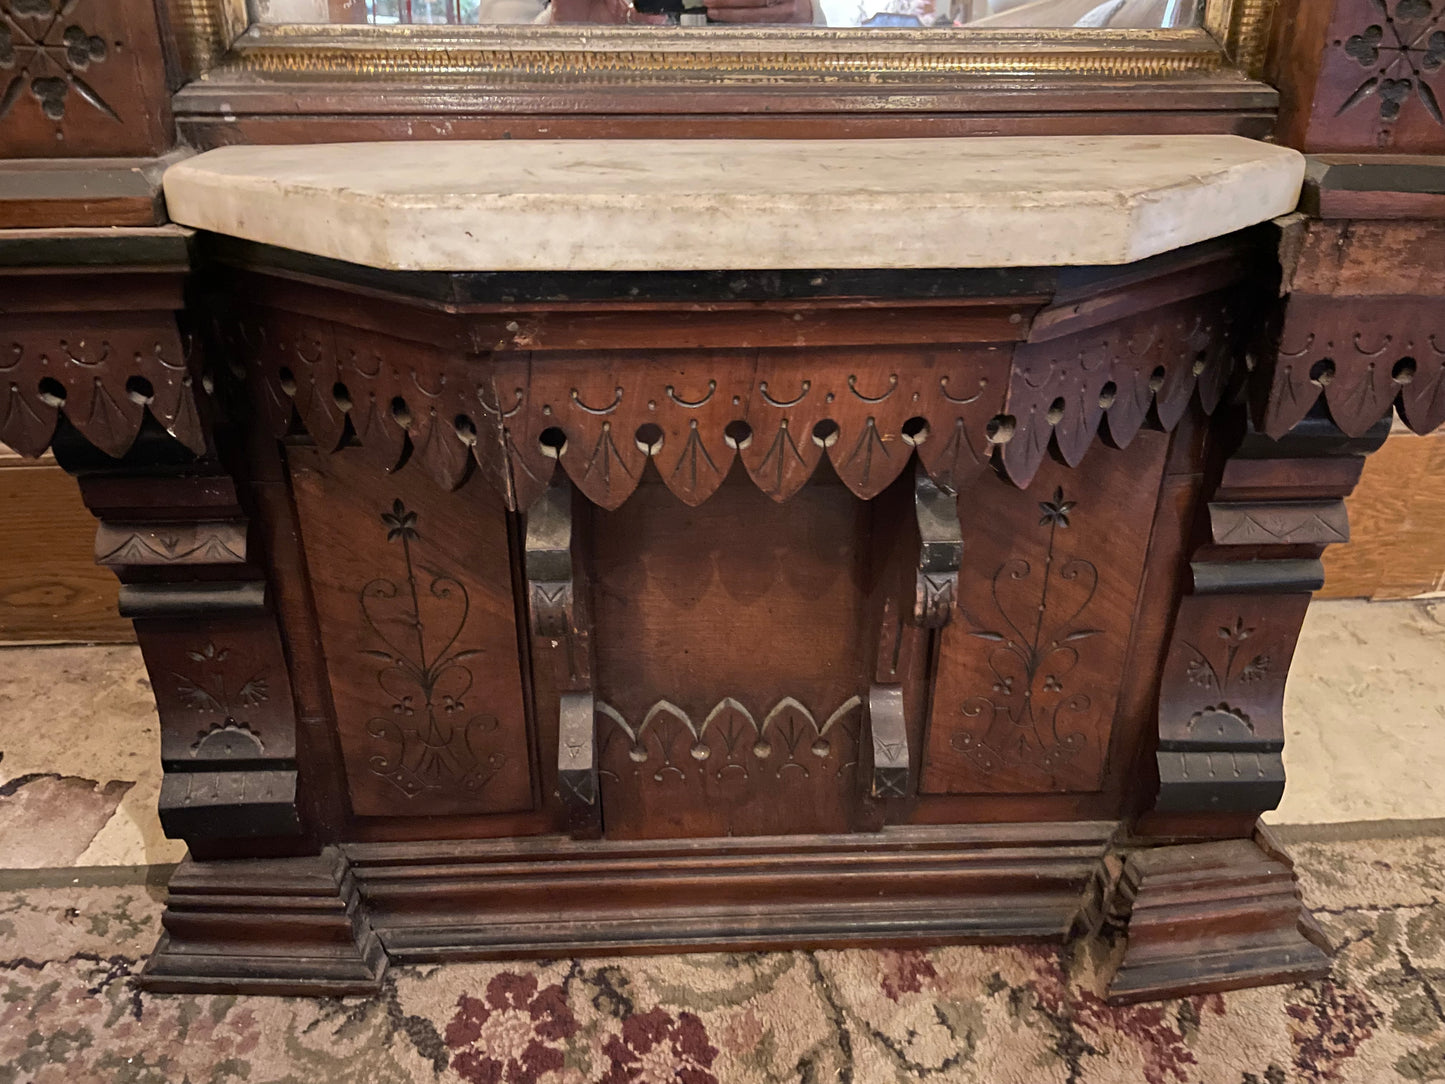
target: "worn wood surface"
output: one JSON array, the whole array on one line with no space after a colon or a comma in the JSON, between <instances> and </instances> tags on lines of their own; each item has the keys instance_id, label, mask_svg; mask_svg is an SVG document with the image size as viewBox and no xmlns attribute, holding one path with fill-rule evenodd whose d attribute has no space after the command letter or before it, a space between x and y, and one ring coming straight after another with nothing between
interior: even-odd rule
<instances>
[{"instance_id":1,"label":"worn wood surface","mask_svg":"<svg viewBox=\"0 0 1445 1084\"><path fill-rule=\"evenodd\" d=\"M109 570L94 563L95 521L85 508L74 480L52 462L32 462L0 449L0 552L6 556L0 564L0 641L127 643L136 639L130 622L120 618L117 609L118 584Z\"/></svg>"},{"instance_id":2,"label":"worn wood surface","mask_svg":"<svg viewBox=\"0 0 1445 1084\"><path fill-rule=\"evenodd\" d=\"M1445 591L1445 489L1438 480L1445 476L1445 434L1437 433L1421 438L1399 426L1380 449L1366 460L1360 481L1348 500L1351 535L1349 545L1332 547L1324 555L1325 585L1317 597L1338 598L1403 599Z\"/></svg>"}]
</instances>

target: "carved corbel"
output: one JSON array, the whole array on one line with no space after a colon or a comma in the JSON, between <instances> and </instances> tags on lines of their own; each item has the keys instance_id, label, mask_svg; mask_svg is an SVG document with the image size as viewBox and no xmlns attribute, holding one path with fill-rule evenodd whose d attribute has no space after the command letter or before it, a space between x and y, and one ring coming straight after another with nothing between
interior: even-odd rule
<instances>
[{"instance_id":1,"label":"carved corbel","mask_svg":"<svg viewBox=\"0 0 1445 1084\"><path fill-rule=\"evenodd\" d=\"M545 654L558 711L557 793L566 811L569 829L576 838L597 838L601 829L593 678L585 582L579 582L578 569L582 563L575 557L572 511L573 492L565 479L547 488L528 510L525 543L525 566L530 626L540 656Z\"/></svg>"},{"instance_id":2,"label":"carved corbel","mask_svg":"<svg viewBox=\"0 0 1445 1084\"><path fill-rule=\"evenodd\" d=\"M234 482L228 475L201 471L140 473L130 463L119 469L81 474L81 494L98 519L95 561L113 570L121 582L120 611L133 621L158 707L164 773L158 810L166 835L191 841L293 835L302 831L297 806L295 707L276 620L268 604L264 575L250 548L248 524L240 509Z\"/></svg>"},{"instance_id":3,"label":"carved corbel","mask_svg":"<svg viewBox=\"0 0 1445 1084\"><path fill-rule=\"evenodd\" d=\"M1276 442L1251 428L1228 463L1208 505L1210 538L1193 556L1192 591L1181 600L1162 675L1159 711L1159 792L1156 809L1161 812L1260 812L1277 807L1283 792L1283 704L1286 678L1311 594L1324 583L1320 555L1326 545L1348 540L1349 528L1343 499L1358 480L1365 456L1383 441L1389 422L1381 422L1365 437L1349 438L1319 411Z\"/></svg>"}]
</instances>

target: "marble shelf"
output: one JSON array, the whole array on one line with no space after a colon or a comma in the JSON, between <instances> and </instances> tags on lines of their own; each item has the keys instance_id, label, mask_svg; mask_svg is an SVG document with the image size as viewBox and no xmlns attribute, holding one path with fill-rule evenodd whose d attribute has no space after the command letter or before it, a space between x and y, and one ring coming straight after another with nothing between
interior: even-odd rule
<instances>
[{"instance_id":1,"label":"marble shelf","mask_svg":"<svg viewBox=\"0 0 1445 1084\"><path fill-rule=\"evenodd\" d=\"M382 269L448 271L696 270L850 268L967 268L1127 263L1250 226L1295 209L1306 163L1295 150L1226 135L832 140L666 140L484 141L225 147L175 164L163 177L170 218L184 225Z\"/></svg>"}]
</instances>

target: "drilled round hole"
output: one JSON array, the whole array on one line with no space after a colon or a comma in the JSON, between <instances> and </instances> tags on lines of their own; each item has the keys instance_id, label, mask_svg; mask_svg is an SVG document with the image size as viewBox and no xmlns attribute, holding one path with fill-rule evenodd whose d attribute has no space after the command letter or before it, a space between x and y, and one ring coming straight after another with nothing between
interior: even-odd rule
<instances>
[{"instance_id":1,"label":"drilled round hole","mask_svg":"<svg viewBox=\"0 0 1445 1084\"><path fill-rule=\"evenodd\" d=\"M344 413L352 410L353 402L348 388L343 382L338 382L333 385L332 394L333 400L337 408Z\"/></svg>"},{"instance_id":2,"label":"drilled round hole","mask_svg":"<svg viewBox=\"0 0 1445 1084\"><path fill-rule=\"evenodd\" d=\"M56 379L49 377L44 377L38 383L38 394L42 402L51 407L61 407L66 399L66 389Z\"/></svg>"},{"instance_id":3,"label":"drilled round hole","mask_svg":"<svg viewBox=\"0 0 1445 1084\"><path fill-rule=\"evenodd\" d=\"M560 427L552 426L546 428L539 434L538 441L540 449L544 455L555 459L560 457L565 450L567 442L564 431Z\"/></svg>"},{"instance_id":4,"label":"drilled round hole","mask_svg":"<svg viewBox=\"0 0 1445 1084\"><path fill-rule=\"evenodd\" d=\"M1417 374L1417 364L1415 359L1410 357L1403 357L1392 367L1392 379L1397 383L1403 385L1411 383Z\"/></svg>"},{"instance_id":5,"label":"drilled round hole","mask_svg":"<svg viewBox=\"0 0 1445 1084\"><path fill-rule=\"evenodd\" d=\"M286 395L294 397L297 390L297 386L293 371L284 366L279 368L278 373L278 377L281 388Z\"/></svg>"},{"instance_id":6,"label":"drilled round hole","mask_svg":"<svg viewBox=\"0 0 1445 1084\"><path fill-rule=\"evenodd\" d=\"M1051 404L1046 416L1048 423L1052 426L1056 425L1063 419L1065 411L1065 401L1062 397L1058 397Z\"/></svg>"},{"instance_id":7,"label":"drilled round hole","mask_svg":"<svg viewBox=\"0 0 1445 1084\"><path fill-rule=\"evenodd\" d=\"M1167 374L1166 369L1162 366L1157 366L1151 373L1148 383L1149 388L1153 392L1157 392L1162 386L1165 380Z\"/></svg>"},{"instance_id":8,"label":"drilled round hole","mask_svg":"<svg viewBox=\"0 0 1445 1084\"><path fill-rule=\"evenodd\" d=\"M745 422L738 419L727 424L724 429L724 439L728 446L736 450L746 449L750 444L752 439L752 427Z\"/></svg>"},{"instance_id":9,"label":"drilled round hole","mask_svg":"<svg viewBox=\"0 0 1445 1084\"><path fill-rule=\"evenodd\" d=\"M477 442L478 434L476 425L471 418L464 414L458 414L454 420L454 428L459 439L468 446L474 446Z\"/></svg>"},{"instance_id":10,"label":"drilled round hole","mask_svg":"<svg viewBox=\"0 0 1445 1084\"><path fill-rule=\"evenodd\" d=\"M1335 363L1330 359L1322 359L1314 364L1309 371L1309 378L1311 382L1322 388L1328 386L1335 377Z\"/></svg>"},{"instance_id":11,"label":"drilled round hole","mask_svg":"<svg viewBox=\"0 0 1445 1084\"><path fill-rule=\"evenodd\" d=\"M141 375L133 375L127 379L125 386L128 397L134 402L140 405L146 405L152 402L155 396L154 388L150 381Z\"/></svg>"},{"instance_id":12,"label":"drilled round hole","mask_svg":"<svg viewBox=\"0 0 1445 1084\"><path fill-rule=\"evenodd\" d=\"M1107 410L1113 405L1117 397L1117 387L1114 381L1108 381L1101 387L1099 395L1099 406L1103 409Z\"/></svg>"},{"instance_id":13,"label":"drilled round hole","mask_svg":"<svg viewBox=\"0 0 1445 1084\"><path fill-rule=\"evenodd\" d=\"M812 436L814 443L823 448L828 448L838 440L839 428L837 423L830 419L823 419L813 427Z\"/></svg>"},{"instance_id":14,"label":"drilled round hole","mask_svg":"<svg viewBox=\"0 0 1445 1084\"><path fill-rule=\"evenodd\" d=\"M986 427L986 437L990 443L1001 445L1008 442L1013 437L1016 430L1016 419L1010 414L1001 414L991 418Z\"/></svg>"},{"instance_id":15,"label":"drilled round hole","mask_svg":"<svg viewBox=\"0 0 1445 1084\"><path fill-rule=\"evenodd\" d=\"M901 427L901 433L903 441L910 446L916 446L925 442L929 434L929 426L924 418L916 416L906 420Z\"/></svg>"},{"instance_id":16,"label":"drilled round hole","mask_svg":"<svg viewBox=\"0 0 1445 1084\"><path fill-rule=\"evenodd\" d=\"M639 426L634 435L634 439L637 446L644 454L651 456L656 454L662 448L664 436L663 430L657 424L648 422Z\"/></svg>"},{"instance_id":17,"label":"drilled round hole","mask_svg":"<svg viewBox=\"0 0 1445 1084\"><path fill-rule=\"evenodd\" d=\"M412 421L412 416L404 398L397 396L392 399L390 405L390 413L395 422L403 428L410 428Z\"/></svg>"}]
</instances>

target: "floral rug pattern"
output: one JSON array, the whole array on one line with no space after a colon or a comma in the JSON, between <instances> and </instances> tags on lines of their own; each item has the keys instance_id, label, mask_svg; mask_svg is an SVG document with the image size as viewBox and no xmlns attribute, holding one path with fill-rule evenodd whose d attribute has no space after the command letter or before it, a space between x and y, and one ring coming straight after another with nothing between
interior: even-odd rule
<instances>
[{"instance_id":1,"label":"floral rug pattern","mask_svg":"<svg viewBox=\"0 0 1445 1084\"><path fill-rule=\"evenodd\" d=\"M0 1084L261 1084L464 1082L471 1084L887 1084L926 1081L996 1084L1364 1084L1445 1080L1445 836L1294 844L1308 902L1336 947L1333 973L1321 982L1122 1007L1105 1005L1099 987L1114 948L1102 942L1069 951L1047 946L719 954L392 968L382 996L339 1000L143 994L130 982L157 936L160 903L145 886L29 888L0 892Z\"/></svg>"}]
</instances>

